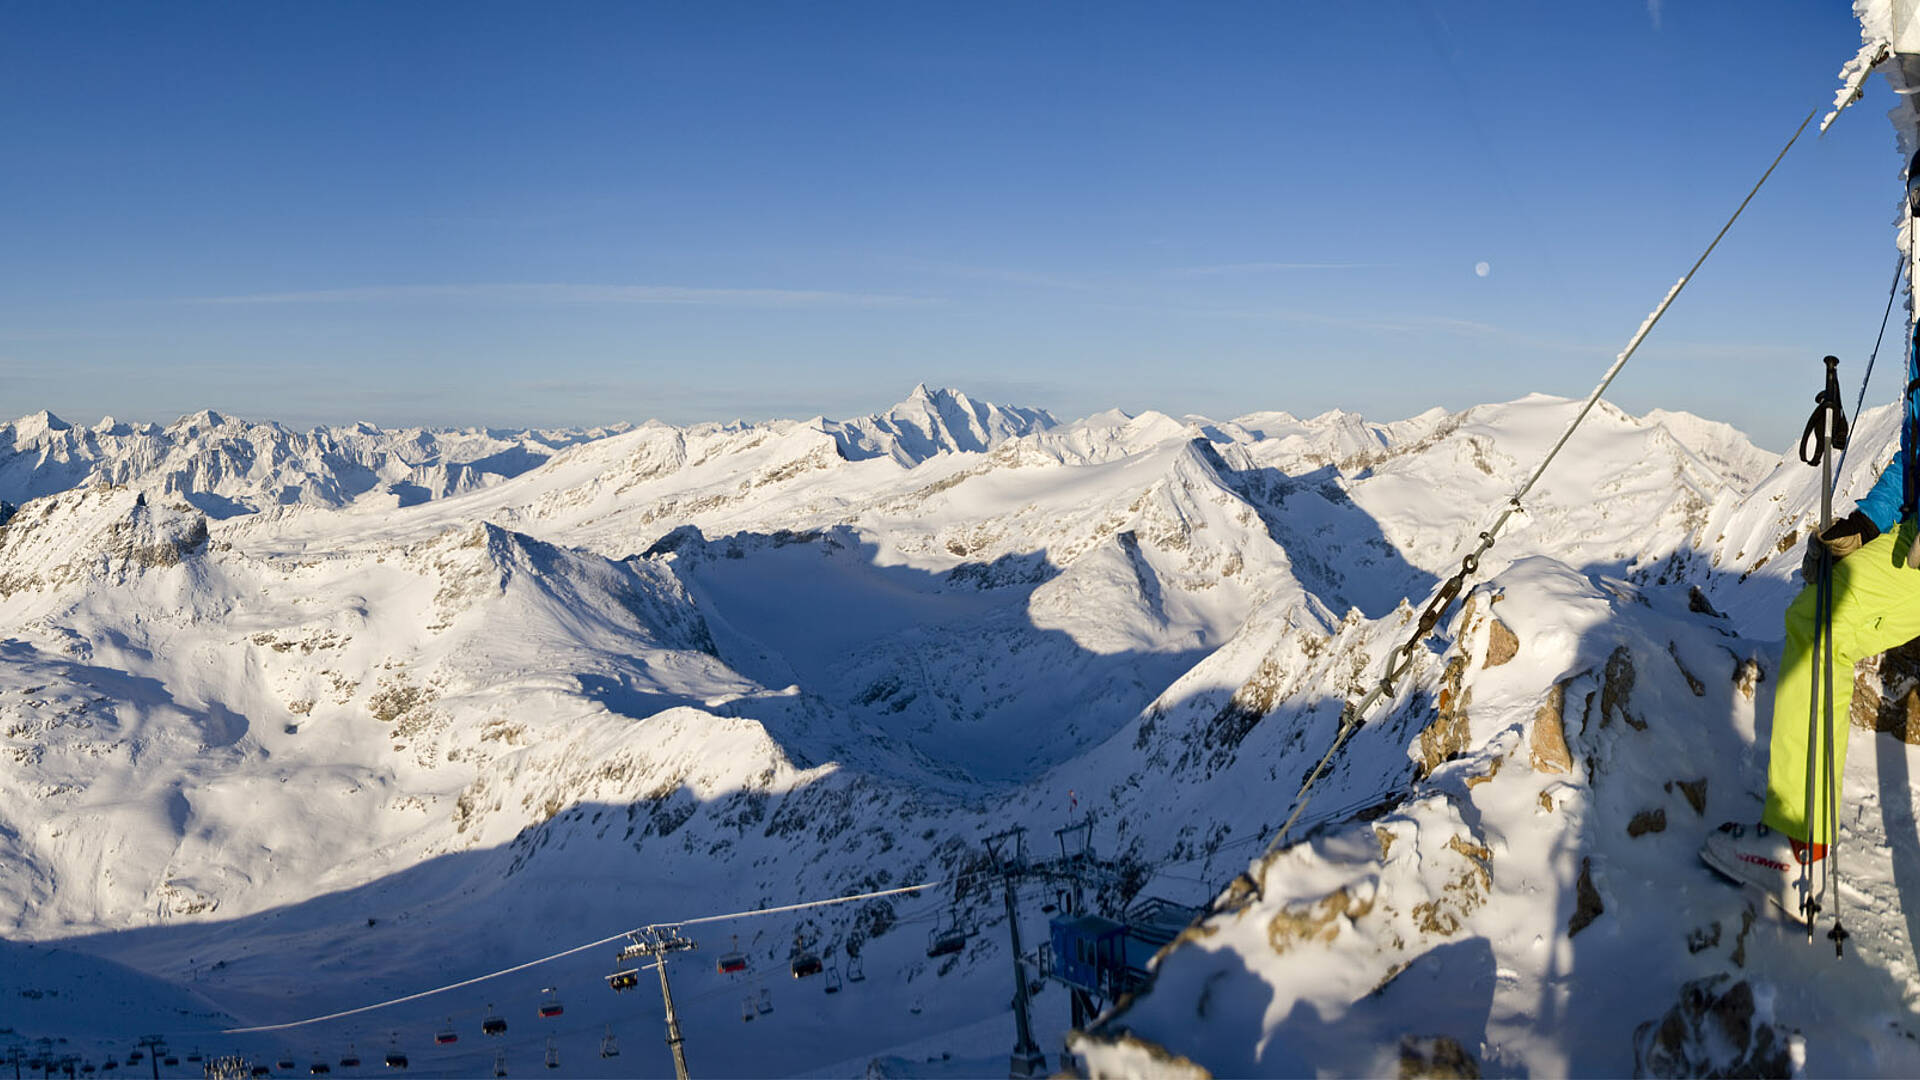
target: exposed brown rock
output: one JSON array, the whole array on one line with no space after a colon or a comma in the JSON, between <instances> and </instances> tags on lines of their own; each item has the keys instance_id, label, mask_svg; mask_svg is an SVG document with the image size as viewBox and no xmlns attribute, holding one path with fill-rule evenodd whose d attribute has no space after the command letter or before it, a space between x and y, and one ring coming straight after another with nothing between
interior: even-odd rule
<instances>
[{"instance_id":1,"label":"exposed brown rock","mask_svg":"<svg viewBox=\"0 0 1920 1080\"><path fill-rule=\"evenodd\" d=\"M1637 838L1648 833L1664 832L1667 822L1663 807L1637 813L1627 826L1627 832L1630 837Z\"/></svg>"},{"instance_id":2,"label":"exposed brown rock","mask_svg":"<svg viewBox=\"0 0 1920 1080\"><path fill-rule=\"evenodd\" d=\"M1698 816L1704 816L1708 778L1703 777L1690 781L1674 781L1675 785L1679 788L1689 804Z\"/></svg>"},{"instance_id":3,"label":"exposed brown rock","mask_svg":"<svg viewBox=\"0 0 1920 1080\"><path fill-rule=\"evenodd\" d=\"M1356 898L1344 887L1328 895L1304 905L1293 905L1278 912L1270 922L1268 930L1269 944L1276 953L1285 953L1296 945L1311 941L1331 942L1338 935L1341 919L1358 919L1373 909L1372 898Z\"/></svg>"},{"instance_id":4,"label":"exposed brown rock","mask_svg":"<svg viewBox=\"0 0 1920 1080\"><path fill-rule=\"evenodd\" d=\"M1204 744L1211 753L1210 758L1217 767L1231 761L1240 743L1272 709L1281 696L1283 681L1283 670L1274 656L1270 654L1265 657L1249 680L1236 690L1229 700L1210 721L1205 729Z\"/></svg>"},{"instance_id":5,"label":"exposed brown rock","mask_svg":"<svg viewBox=\"0 0 1920 1080\"><path fill-rule=\"evenodd\" d=\"M1441 1035L1428 1038L1404 1037L1401 1044L1399 1074L1401 1080L1477 1080L1481 1075L1479 1063L1457 1040L1449 1036Z\"/></svg>"},{"instance_id":6,"label":"exposed brown rock","mask_svg":"<svg viewBox=\"0 0 1920 1080\"><path fill-rule=\"evenodd\" d=\"M1463 685L1468 665L1465 657L1457 656L1449 660L1443 673L1435 718L1419 735L1419 776L1428 776L1440 765L1466 749L1470 733L1467 710L1471 699L1471 688Z\"/></svg>"},{"instance_id":7,"label":"exposed brown rock","mask_svg":"<svg viewBox=\"0 0 1920 1080\"><path fill-rule=\"evenodd\" d=\"M1487 772L1466 779L1466 786L1470 789L1491 781L1497 777L1505 759L1504 755L1496 755L1490 762Z\"/></svg>"},{"instance_id":8,"label":"exposed brown rock","mask_svg":"<svg viewBox=\"0 0 1920 1080\"><path fill-rule=\"evenodd\" d=\"M1655 1077L1733 1077L1786 1076L1791 1070L1787 1028L1758 1020L1751 986L1744 980L1727 985L1730 976L1724 973L1687 983L1681 989L1679 1001L1658 1020L1641 1023L1634 1033L1635 1075Z\"/></svg>"},{"instance_id":9,"label":"exposed brown rock","mask_svg":"<svg viewBox=\"0 0 1920 1080\"><path fill-rule=\"evenodd\" d=\"M1727 618L1723 613L1714 608L1704 593L1696 584L1689 587L1689 597L1688 606L1690 611L1718 618Z\"/></svg>"},{"instance_id":10,"label":"exposed brown rock","mask_svg":"<svg viewBox=\"0 0 1920 1080\"><path fill-rule=\"evenodd\" d=\"M1530 734L1529 746L1531 762L1535 771L1562 774L1571 772L1572 758L1565 736L1563 718L1566 693L1570 680L1564 680L1555 684L1549 691L1545 702L1537 709Z\"/></svg>"},{"instance_id":11,"label":"exposed brown rock","mask_svg":"<svg viewBox=\"0 0 1920 1080\"><path fill-rule=\"evenodd\" d=\"M1764 670L1757 658L1749 656L1744 658L1737 657L1733 677L1734 686L1744 699L1750 702L1754 699L1757 686L1765 679Z\"/></svg>"},{"instance_id":12,"label":"exposed brown rock","mask_svg":"<svg viewBox=\"0 0 1920 1080\"><path fill-rule=\"evenodd\" d=\"M1722 935L1722 924L1716 920L1709 926L1696 928L1690 931L1687 938L1687 944L1690 955L1718 945Z\"/></svg>"},{"instance_id":13,"label":"exposed brown rock","mask_svg":"<svg viewBox=\"0 0 1920 1080\"><path fill-rule=\"evenodd\" d=\"M1744 964L1746 956L1746 944L1755 920L1755 910L1750 905L1743 910L1741 929L1737 934L1734 948L1729 957L1736 967L1744 968Z\"/></svg>"},{"instance_id":14,"label":"exposed brown rock","mask_svg":"<svg viewBox=\"0 0 1920 1080\"><path fill-rule=\"evenodd\" d=\"M1920 745L1920 639L1900 645L1862 661L1855 669L1854 695L1849 718L1854 727L1892 734L1906 743Z\"/></svg>"},{"instance_id":15,"label":"exposed brown rock","mask_svg":"<svg viewBox=\"0 0 1920 1080\"><path fill-rule=\"evenodd\" d=\"M1484 667L1492 668L1504 665L1513 659L1517 654L1519 644L1516 634L1498 618L1489 618L1489 632L1487 653Z\"/></svg>"},{"instance_id":16,"label":"exposed brown rock","mask_svg":"<svg viewBox=\"0 0 1920 1080\"><path fill-rule=\"evenodd\" d=\"M1670 641L1669 646L1669 653L1675 664L1687 683L1694 697L1703 697L1705 693L1705 685L1687 667L1679 655L1677 644Z\"/></svg>"},{"instance_id":17,"label":"exposed brown rock","mask_svg":"<svg viewBox=\"0 0 1920 1080\"><path fill-rule=\"evenodd\" d=\"M1463 836L1451 837L1446 846L1466 859L1470 865L1462 870L1444 886L1440 896L1413 906L1410 913L1419 929L1444 938L1458 932L1467 916L1483 903L1491 885L1491 851Z\"/></svg>"},{"instance_id":18,"label":"exposed brown rock","mask_svg":"<svg viewBox=\"0 0 1920 1080\"><path fill-rule=\"evenodd\" d=\"M1474 862L1482 870L1482 884L1490 886L1490 865L1492 858L1492 852L1488 847L1475 843L1464 835L1456 835L1449 840L1446 847Z\"/></svg>"},{"instance_id":19,"label":"exposed brown rock","mask_svg":"<svg viewBox=\"0 0 1920 1080\"><path fill-rule=\"evenodd\" d=\"M1576 884L1576 907L1569 920L1567 935L1571 938L1590 925L1604 910L1604 905L1591 877L1591 860L1589 856L1582 859L1582 868Z\"/></svg>"},{"instance_id":20,"label":"exposed brown rock","mask_svg":"<svg viewBox=\"0 0 1920 1080\"><path fill-rule=\"evenodd\" d=\"M1607 726L1616 715L1626 723L1638 730L1645 730L1645 723L1630 713L1628 703L1636 681L1636 672L1630 650L1622 644L1611 653L1605 667L1601 692L1601 727Z\"/></svg>"}]
</instances>

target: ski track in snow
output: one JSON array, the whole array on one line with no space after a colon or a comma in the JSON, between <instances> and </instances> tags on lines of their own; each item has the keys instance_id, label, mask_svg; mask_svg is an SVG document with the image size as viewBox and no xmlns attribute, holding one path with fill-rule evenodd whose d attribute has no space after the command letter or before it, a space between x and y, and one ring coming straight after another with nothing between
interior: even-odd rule
<instances>
[{"instance_id":1,"label":"ski track in snow","mask_svg":"<svg viewBox=\"0 0 1920 1080\"><path fill-rule=\"evenodd\" d=\"M1758 1027L1807 1028L1810 1072L1911 1073L1920 972L1900 897L1916 894L1910 749L1888 737L1854 733L1843 854L1851 948L1841 963L1700 867L1693 850L1718 820L1756 817L1770 679L1818 472L1760 453L1733 429L1674 412L1634 419L1602 403L1487 560L1473 592L1315 795L1303 843L1248 868L1331 733L1340 707L1579 406L1543 396L1389 423L1265 412L1231 421L1106 413L1070 423L923 387L880 417L565 432L291 432L206 413L160 428L72 427L42 413L0 427L0 495L22 504L0 536L0 1003L0 1026L100 1061L151 1030L186 1048L308 1063L403 1048L423 1076L537 1068L552 1035L568 1076L664 1072L657 989L608 993L611 947L384 1012L280 1033L221 1038L219 1027L295 1020L473 976L632 926L963 875L979 869L981 836L1018 823L1041 853L1074 807L1096 813L1095 848L1143 867L1138 892L1217 910L1159 963L1159 981L1080 1044L1099 1071L1391 1072L1444 1035L1492 1072L1628 1073L1640 1025L1659 1022L1689 980L1747 981ZM700 947L670 968L695 1073L974 1076L1006 1067L1010 967L999 893L972 876L961 890L697 928ZM1862 416L1841 497L1864 493L1896 432L1891 409ZM796 937L844 973L856 948L868 976L832 996L784 971ZM1539 709L1561 685L1568 768L1533 761ZM1037 1036L1052 1063L1068 1032L1064 993L1050 985L1035 998ZM957 913L979 927L959 957L926 958L928 932ZM1569 936L1583 866L1606 911ZM1029 948L1047 929L1033 884L1020 915ZM738 942L754 973L722 977L711 964ZM1513 658L1490 662L1496 622L1519 642ZM567 1002L555 1021L533 1015L547 985ZM479 1036L489 1005L510 1022L504 1039ZM1673 782L1707 781L1700 811ZM623 1054L597 1056L610 1026ZM1662 828L1625 830L1658 809Z\"/></svg>"}]
</instances>

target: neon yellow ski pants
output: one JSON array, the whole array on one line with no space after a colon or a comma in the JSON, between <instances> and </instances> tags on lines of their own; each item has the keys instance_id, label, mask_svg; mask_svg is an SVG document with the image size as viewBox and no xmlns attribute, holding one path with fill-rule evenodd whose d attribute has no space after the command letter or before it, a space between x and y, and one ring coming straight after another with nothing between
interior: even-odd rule
<instances>
[{"instance_id":1,"label":"neon yellow ski pants","mask_svg":"<svg viewBox=\"0 0 1920 1080\"><path fill-rule=\"evenodd\" d=\"M1920 568L1905 567L1906 554L1914 539L1914 526L1905 523L1895 532L1885 534L1833 565L1833 775L1840 777L1845 765L1855 662L1920 636ZM1833 824L1828 820L1825 757L1820 746L1809 752L1809 704L1822 670L1813 649L1817 600L1815 586L1807 586L1786 611L1786 639L1775 700L1763 823L1792 837L1819 843L1830 842ZM1814 768L1812 820L1808 812L1808 768Z\"/></svg>"}]
</instances>

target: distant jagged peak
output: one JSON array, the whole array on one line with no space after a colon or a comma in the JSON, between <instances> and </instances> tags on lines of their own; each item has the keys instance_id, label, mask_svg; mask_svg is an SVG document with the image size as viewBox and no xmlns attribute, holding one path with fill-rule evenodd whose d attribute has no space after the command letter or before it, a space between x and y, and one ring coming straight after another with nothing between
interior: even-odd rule
<instances>
[{"instance_id":1,"label":"distant jagged peak","mask_svg":"<svg viewBox=\"0 0 1920 1080\"><path fill-rule=\"evenodd\" d=\"M931 388L923 382L916 384L908 397L883 413L842 421L823 421L822 428L835 437L842 458L853 461L886 456L908 469L941 453L981 453L1011 439L1054 428L1059 422L1044 409L1002 405L976 400L953 388Z\"/></svg>"},{"instance_id":2,"label":"distant jagged peak","mask_svg":"<svg viewBox=\"0 0 1920 1080\"><path fill-rule=\"evenodd\" d=\"M28 442L36 440L49 433L65 432L73 426L45 408L13 421L9 426L13 428L16 442Z\"/></svg>"}]
</instances>

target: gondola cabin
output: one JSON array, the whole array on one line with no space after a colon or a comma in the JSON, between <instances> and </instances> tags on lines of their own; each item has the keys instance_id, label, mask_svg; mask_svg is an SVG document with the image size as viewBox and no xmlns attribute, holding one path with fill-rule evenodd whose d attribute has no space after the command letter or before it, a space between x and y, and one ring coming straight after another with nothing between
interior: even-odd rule
<instances>
[{"instance_id":1,"label":"gondola cabin","mask_svg":"<svg viewBox=\"0 0 1920 1080\"><path fill-rule=\"evenodd\" d=\"M790 968L792 977L798 979L820 974L823 970L823 964L817 955L810 953L803 953L793 957Z\"/></svg>"},{"instance_id":2,"label":"gondola cabin","mask_svg":"<svg viewBox=\"0 0 1920 1080\"><path fill-rule=\"evenodd\" d=\"M1127 964L1126 925L1097 915L1058 916L1049 922L1054 974L1062 981L1086 992L1105 996L1124 976Z\"/></svg>"},{"instance_id":3,"label":"gondola cabin","mask_svg":"<svg viewBox=\"0 0 1920 1080\"><path fill-rule=\"evenodd\" d=\"M744 954L736 952L721 955L718 960L716 966L719 974L734 974L746 971L748 967L748 961Z\"/></svg>"},{"instance_id":4,"label":"gondola cabin","mask_svg":"<svg viewBox=\"0 0 1920 1080\"><path fill-rule=\"evenodd\" d=\"M504 1018L490 1015L482 1020L482 1031L484 1035L497 1037L505 1035L508 1029L507 1022Z\"/></svg>"},{"instance_id":5,"label":"gondola cabin","mask_svg":"<svg viewBox=\"0 0 1920 1080\"><path fill-rule=\"evenodd\" d=\"M342 1056L339 1063L343 1069L352 1069L360 1067L361 1060L356 1051L350 1047L347 1053Z\"/></svg>"},{"instance_id":6,"label":"gondola cabin","mask_svg":"<svg viewBox=\"0 0 1920 1080\"><path fill-rule=\"evenodd\" d=\"M387 1068L401 1070L409 1068L409 1062L406 1054L396 1051L389 1051L385 1056L384 1061Z\"/></svg>"},{"instance_id":7,"label":"gondola cabin","mask_svg":"<svg viewBox=\"0 0 1920 1080\"><path fill-rule=\"evenodd\" d=\"M310 1065L310 1074L315 1076L330 1075L331 1071L330 1065L325 1062L315 1062Z\"/></svg>"},{"instance_id":8,"label":"gondola cabin","mask_svg":"<svg viewBox=\"0 0 1920 1080\"><path fill-rule=\"evenodd\" d=\"M625 969L605 976L609 986L616 992L622 992L636 988L639 982L639 977L637 969Z\"/></svg>"}]
</instances>

